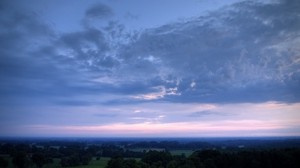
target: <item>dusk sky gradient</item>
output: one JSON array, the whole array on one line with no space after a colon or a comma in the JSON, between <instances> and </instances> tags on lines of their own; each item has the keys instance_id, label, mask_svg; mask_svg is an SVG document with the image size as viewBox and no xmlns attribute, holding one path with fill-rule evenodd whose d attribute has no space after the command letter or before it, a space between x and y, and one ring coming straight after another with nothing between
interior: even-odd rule
<instances>
[{"instance_id":1,"label":"dusk sky gradient","mask_svg":"<svg viewBox=\"0 0 300 168\"><path fill-rule=\"evenodd\" d=\"M0 0L0 137L196 137L263 136L300 136L300 0L295 0L101 0L28 0L24 1L12 0Z\"/></svg>"}]
</instances>

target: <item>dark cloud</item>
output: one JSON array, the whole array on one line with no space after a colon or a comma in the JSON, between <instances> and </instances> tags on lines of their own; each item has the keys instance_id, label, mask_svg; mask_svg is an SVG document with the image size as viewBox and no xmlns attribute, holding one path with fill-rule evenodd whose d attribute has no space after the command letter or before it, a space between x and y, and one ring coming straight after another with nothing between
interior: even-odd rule
<instances>
[{"instance_id":1,"label":"dark cloud","mask_svg":"<svg viewBox=\"0 0 300 168\"><path fill-rule=\"evenodd\" d=\"M20 10L15 8L7 9L6 5L1 12L0 21L0 44L0 76L1 80L0 89L1 94L0 99L1 105L7 105L18 104L27 105L60 102L56 99L63 97L69 97L72 95L77 95L94 94L106 89L107 87L94 84L90 81L89 72L94 71L98 72L100 68L89 67L90 70L86 70L90 62L96 67L101 64L101 67L111 67L115 63L113 59L108 57L104 57L103 54L108 49L101 30L89 29L73 33L59 34L54 33L50 26L40 19L38 15L30 11ZM64 104L75 105L70 99L70 102L64 102ZM85 105L89 104L87 101Z\"/></svg>"},{"instance_id":2,"label":"dark cloud","mask_svg":"<svg viewBox=\"0 0 300 168\"><path fill-rule=\"evenodd\" d=\"M0 87L1 97L1 102L12 103L21 96L35 96L39 92L46 88L45 86L50 84L51 79L56 79L58 70L55 65L51 64L45 60L43 55L38 55L32 54L42 46L52 42L55 38L55 34L47 24L40 20L38 15L32 12L14 8L7 3L2 11L1 9L0 22L1 22L0 29L0 77L2 82Z\"/></svg>"},{"instance_id":3,"label":"dark cloud","mask_svg":"<svg viewBox=\"0 0 300 168\"><path fill-rule=\"evenodd\" d=\"M109 75L112 69L119 64L119 61L110 54L114 43L109 33L116 35L120 32L121 26L116 23L109 23L105 30L88 27L83 27L83 30L70 33L60 33L54 32L51 27L42 20L37 13L17 8L15 4L8 5L6 3L1 11L0 22L0 41L1 45L0 74L1 81L0 88L1 95L0 97L2 105L8 105L17 104L28 105L45 103L50 104L55 103L61 105L65 105L72 106L77 105L84 106L100 103L89 100L84 100L70 99L70 97L77 95L89 95L107 93L111 93L124 94L129 92L127 85L122 89L111 84L107 84L106 81L100 81L94 82L93 78ZM137 86L134 90L139 90ZM137 84L133 84L132 87Z\"/></svg>"},{"instance_id":4,"label":"dark cloud","mask_svg":"<svg viewBox=\"0 0 300 168\"><path fill-rule=\"evenodd\" d=\"M109 51L109 44L106 40L103 33L99 30L89 28L81 32L77 32L73 33L63 34L60 39L57 48L61 47L60 51L61 56L66 58L71 57L79 64L85 65L86 67L98 69L104 68L105 69L109 69L113 67L119 62L110 55L104 54Z\"/></svg>"},{"instance_id":5,"label":"dark cloud","mask_svg":"<svg viewBox=\"0 0 300 168\"><path fill-rule=\"evenodd\" d=\"M171 101L222 102L250 102L273 101L285 101L292 102L299 101L300 97L296 92L300 88L290 87L295 85L299 80L296 75L300 67L298 60L299 43L300 17L298 9L299 2L295 1L282 1L275 3L261 3L248 1L239 3L202 17L196 18L183 23L175 23L144 31L137 41L124 49L121 56L126 60L143 60L151 55L160 60L160 65L168 69L168 75L180 80L178 86L181 96L167 96L166 98ZM195 83L194 87L190 87L192 82Z\"/></svg>"},{"instance_id":6,"label":"dark cloud","mask_svg":"<svg viewBox=\"0 0 300 168\"><path fill-rule=\"evenodd\" d=\"M108 6L104 4L100 3L96 4L92 6L88 9L87 9L85 13L85 17L89 18L90 19L106 19L114 15L114 14L111 8Z\"/></svg>"},{"instance_id":7,"label":"dark cloud","mask_svg":"<svg viewBox=\"0 0 300 168\"><path fill-rule=\"evenodd\" d=\"M139 18L139 16L135 14L130 13L132 12L128 12L125 14L125 18L126 18L134 20L138 20Z\"/></svg>"}]
</instances>

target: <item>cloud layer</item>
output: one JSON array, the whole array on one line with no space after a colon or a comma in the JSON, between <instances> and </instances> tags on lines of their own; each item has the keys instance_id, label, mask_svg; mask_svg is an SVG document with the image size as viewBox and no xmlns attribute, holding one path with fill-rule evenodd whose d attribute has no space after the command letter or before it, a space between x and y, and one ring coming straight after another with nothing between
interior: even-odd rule
<instances>
[{"instance_id":1,"label":"cloud layer","mask_svg":"<svg viewBox=\"0 0 300 168\"><path fill-rule=\"evenodd\" d=\"M255 122L262 123L268 119L262 114L250 111L263 119L256 119L241 112L236 108L231 111L223 106L227 104L242 107L245 103L249 107L274 102L275 106L285 104L283 111L291 111L293 116L300 99L300 3L296 0L279 0L266 3L258 1L242 1L198 17L191 18L143 30L129 31L117 18L115 9L104 3L97 3L86 8L81 17L77 19L81 29L72 31L60 32L38 13L9 1L1 1L0 6L0 79L0 96L2 132L11 124L15 124L13 118L22 125L31 125L35 130L48 126L54 130L62 127L67 130L86 129L106 130L110 126L117 129L131 123L133 133L142 125L151 132L150 123L155 124L153 128L166 128L179 122L186 129L190 121L193 127L200 127L204 129L220 128L214 124L222 120L224 128L233 128L245 121ZM283 129L284 125L290 121L290 117L283 121L275 117L276 123L271 122L257 129ZM62 123L71 114L76 114L80 119L73 118L65 124L74 125L70 128ZM195 108L195 104L201 104L205 108ZM197 121L208 121L200 126ZM295 129L300 127L291 124L291 128ZM172 116L165 111L174 111ZM149 111L151 105L157 107ZM238 124L230 125L227 121ZM28 117L32 114L38 117ZM118 110L122 107L127 110ZM78 127L73 124L78 123Z\"/></svg>"},{"instance_id":2,"label":"cloud layer","mask_svg":"<svg viewBox=\"0 0 300 168\"><path fill-rule=\"evenodd\" d=\"M29 87L35 84L37 80L54 83L61 78L68 78L61 83L67 86L53 84L54 91L64 86L73 95L73 89L84 93L99 90L115 94L128 94L128 99L135 98L149 100L162 99L166 101L184 102L258 102L271 101L298 102L300 97L296 90L299 90L299 31L298 1L283 1L267 4L249 1L238 3L211 13L207 15L177 23L170 24L136 33L125 32L124 26L114 21L110 21L102 28L95 28L92 22L84 26L82 31L59 34L55 34L51 27L40 20L33 14L23 11L3 11L2 20L2 51L2 78L15 78L22 83L20 87ZM109 18L113 16L113 10L103 4L97 4L87 9L83 19L87 19L96 17ZM2 87L5 92L10 89ZM45 87L41 83L38 87Z\"/></svg>"},{"instance_id":3,"label":"cloud layer","mask_svg":"<svg viewBox=\"0 0 300 168\"><path fill-rule=\"evenodd\" d=\"M257 102L274 100L292 102L299 101L299 94L293 91L299 83L298 75L299 71L299 15L295 15L297 11L298 2L288 1L283 1L275 4L264 4L253 2L245 2L239 3L204 17L201 17L181 23L170 24L143 32L137 41L124 49L121 53L121 57L130 62L137 60L147 60L148 65L143 65L143 67L153 68L145 72L150 76L152 72L164 84L169 83L177 87L181 95L173 98L178 101L231 102ZM150 57L157 62L149 61Z\"/></svg>"}]
</instances>

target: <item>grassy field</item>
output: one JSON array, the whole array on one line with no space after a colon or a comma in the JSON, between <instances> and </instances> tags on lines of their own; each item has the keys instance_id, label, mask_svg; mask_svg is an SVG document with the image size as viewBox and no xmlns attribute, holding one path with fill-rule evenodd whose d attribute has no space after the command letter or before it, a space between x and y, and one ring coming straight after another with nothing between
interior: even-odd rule
<instances>
[{"instance_id":1,"label":"grassy field","mask_svg":"<svg viewBox=\"0 0 300 168\"><path fill-rule=\"evenodd\" d=\"M173 155L179 155L183 154L187 157L191 155L193 152L192 150L172 150L169 152Z\"/></svg>"},{"instance_id":2,"label":"grassy field","mask_svg":"<svg viewBox=\"0 0 300 168\"><path fill-rule=\"evenodd\" d=\"M61 168L60 163L60 159L55 158L54 160L53 158L53 163L44 165L43 168Z\"/></svg>"},{"instance_id":3,"label":"grassy field","mask_svg":"<svg viewBox=\"0 0 300 168\"><path fill-rule=\"evenodd\" d=\"M93 159L90 163L89 165L78 166L74 167L68 167L71 168L106 168L104 167L108 164L106 163L111 159L109 158L102 157L101 159L100 157L100 160Z\"/></svg>"},{"instance_id":4,"label":"grassy field","mask_svg":"<svg viewBox=\"0 0 300 168\"><path fill-rule=\"evenodd\" d=\"M72 167L67 167L70 168L105 168L105 167L110 159L111 158L105 157L101 157L100 160L96 160L96 158L93 158L89 165L85 165ZM189 156L194 152L191 150L172 150L169 152L173 155L178 155L185 154L185 156ZM43 168L62 168L60 164L60 159L55 158L54 160L53 158L53 163L44 165ZM148 151L151 150L162 151L165 149L157 148L149 148L145 149L143 148L139 148L137 149L131 149L134 151L144 151L144 150ZM9 164L9 168L14 168L11 162L13 160L8 156L4 157L10 162ZM30 168L36 168L36 166L35 165L31 165ZM134 158L138 161L142 158Z\"/></svg>"},{"instance_id":5,"label":"grassy field","mask_svg":"<svg viewBox=\"0 0 300 168\"><path fill-rule=\"evenodd\" d=\"M99 159L101 160L96 160L94 157L93 159L90 163L89 165L78 166L72 167L67 167L70 168L105 168L105 167L110 159L111 158L103 157L101 158ZM53 158L53 163L44 165L43 168L62 168L60 164L60 159L56 159L58 158L54 159ZM14 167L11 162L12 159L8 157L5 159L9 160L10 164L9 162L9 167L7 168L14 168ZM36 166L35 165L31 165L30 168L36 168Z\"/></svg>"},{"instance_id":6,"label":"grassy field","mask_svg":"<svg viewBox=\"0 0 300 168\"><path fill-rule=\"evenodd\" d=\"M110 159L109 157L101 157L100 160L96 160L96 158L93 158L89 165L85 165L70 167L65 167L68 168L105 168L107 164ZM43 168L62 168L60 164L60 159L56 158L54 160L53 158L53 163L44 165ZM15 168L12 163L12 159L8 156L3 157L10 162L8 168ZM29 165L29 168L37 168L36 165L32 164L33 165ZM138 161L140 161L142 159L140 158L134 158ZM126 159L128 158L123 158Z\"/></svg>"}]
</instances>

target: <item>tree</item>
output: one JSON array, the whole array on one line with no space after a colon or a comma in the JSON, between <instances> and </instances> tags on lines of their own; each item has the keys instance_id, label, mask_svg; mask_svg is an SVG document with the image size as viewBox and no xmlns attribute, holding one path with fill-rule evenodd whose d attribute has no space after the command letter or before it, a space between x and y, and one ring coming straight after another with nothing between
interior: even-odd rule
<instances>
[{"instance_id":1,"label":"tree","mask_svg":"<svg viewBox=\"0 0 300 168\"><path fill-rule=\"evenodd\" d=\"M167 168L177 168L178 166L178 165L177 161L173 160L169 162L167 166Z\"/></svg>"},{"instance_id":2,"label":"tree","mask_svg":"<svg viewBox=\"0 0 300 168\"><path fill-rule=\"evenodd\" d=\"M7 168L8 166L8 161L2 157L0 157L0 167L3 168Z\"/></svg>"},{"instance_id":3,"label":"tree","mask_svg":"<svg viewBox=\"0 0 300 168\"><path fill-rule=\"evenodd\" d=\"M44 167L42 166L48 163L51 163L52 161L52 159L51 158L47 158L44 154L40 153L34 153L31 158L32 162L39 168L40 168Z\"/></svg>"},{"instance_id":4,"label":"tree","mask_svg":"<svg viewBox=\"0 0 300 168\"><path fill-rule=\"evenodd\" d=\"M15 167L22 168L28 167L29 163L29 160L25 152L18 152L14 154L12 162L13 163Z\"/></svg>"},{"instance_id":5,"label":"tree","mask_svg":"<svg viewBox=\"0 0 300 168\"><path fill-rule=\"evenodd\" d=\"M123 168L123 158L111 158L113 159L109 160L108 164L107 164L106 168Z\"/></svg>"},{"instance_id":6,"label":"tree","mask_svg":"<svg viewBox=\"0 0 300 168\"><path fill-rule=\"evenodd\" d=\"M149 168L149 166L145 163L141 161L139 161L138 163L137 161L138 168Z\"/></svg>"},{"instance_id":7,"label":"tree","mask_svg":"<svg viewBox=\"0 0 300 168\"><path fill-rule=\"evenodd\" d=\"M162 165L162 167L166 167L169 161L170 162L172 160L172 156L169 152L161 151L150 151L146 153L142 159L142 161L152 166L153 165L157 166Z\"/></svg>"}]
</instances>

